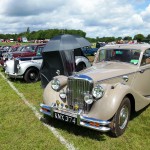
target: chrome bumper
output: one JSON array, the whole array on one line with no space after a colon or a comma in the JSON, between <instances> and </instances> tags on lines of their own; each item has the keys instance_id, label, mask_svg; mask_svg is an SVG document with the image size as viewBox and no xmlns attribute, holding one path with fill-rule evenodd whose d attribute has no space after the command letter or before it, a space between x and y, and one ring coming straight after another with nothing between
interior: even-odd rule
<instances>
[{"instance_id":1,"label":"chrome bumper","mask_svg":"<svg viewBox=\"0 0 150 150\"><path fill-rule=\"evenodd\" d=\"M110 131L110 127L111 123L110 121L106 121L93 118L90 118L85 116L81 114L81 111L77 113L74 113L66 110L60 109L56 109L56 108L52 106L48 106L44 104L40 104L41 110L40 108L40 112L53 118L54 118L54 112L56 112L70 116L75 117L77 120L77 125L89 128L103 132L105 132Z\"/></svg>"},{"instance_id":2,"label":"chrome bumper","mask_svg":"<svg viewBox=\"0 0 150 150\"><path fill-rule=\"evenodd\" d=\"M6 75L11 78L15 78L16 79L17 78L22 79L23 77L23 75L19 75L15 73L14 74L10 74L10 73L5 71Z\"/></svg>"}]
</instances>

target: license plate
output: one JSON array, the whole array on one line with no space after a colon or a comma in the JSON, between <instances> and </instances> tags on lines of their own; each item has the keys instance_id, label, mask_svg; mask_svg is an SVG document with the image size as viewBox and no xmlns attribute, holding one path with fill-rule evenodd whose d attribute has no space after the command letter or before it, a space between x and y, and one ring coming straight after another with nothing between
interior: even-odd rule
<instances>
[{"instance_id":1,"label":"license plate","mask_svg":"<svg viewBox=\"0 0 150 150\"><path fill-rule=\"evenodd\" d=\"M74 117L63 114L62 114L55 112L54 113L54 118L67 122L69 122L75 124L76 124L77 119Z\"/></svg>"}]
</instances>

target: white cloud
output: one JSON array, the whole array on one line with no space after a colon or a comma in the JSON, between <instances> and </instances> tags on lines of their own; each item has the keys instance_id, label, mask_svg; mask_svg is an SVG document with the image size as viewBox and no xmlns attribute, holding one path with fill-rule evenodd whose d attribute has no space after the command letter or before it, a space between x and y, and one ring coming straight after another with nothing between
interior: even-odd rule
<instances>
[{"instance_id":1,"label":"white cloud","mask_svg":"<svg viewBox=\"0 0 150 150\"><path fill-rule=\"evenodd\" d=\"M108 0L75 0L77 1L71 0L43 0L45 1L37 0L28 0L24 1L16 0L1 0L0 11L0 20L2 20L0 25L0 29L1 33L5 33L22 32L26 30L29 26L31 31L34 30L46 29L55 28L76 29L80 29L86 32L88 37L92 37L113 36L117 37L118 36L126 36L127 33L130 37L131 36L138 32L143 34L147 34L147 32L150 28L150 24L148 23L148 19L150 19L150 4L147 8L143 7L141 8L141 12L134 6L136 5L140 6L140 4L146 4L145 0L139 1L141 0L121 0L123 1L117 0L112 1Z\"/></svg>"},{"instance_id":2,"label":"white cloud","mask_svg":"<svg viewBox=\"0 0 150 150\"><path fill-rule=\"evenodd\" d=\"M149 22L150 18L150 3L149 5L145 10L141 12L141 15L146 22Z\"/></svg>"}]
</instances>

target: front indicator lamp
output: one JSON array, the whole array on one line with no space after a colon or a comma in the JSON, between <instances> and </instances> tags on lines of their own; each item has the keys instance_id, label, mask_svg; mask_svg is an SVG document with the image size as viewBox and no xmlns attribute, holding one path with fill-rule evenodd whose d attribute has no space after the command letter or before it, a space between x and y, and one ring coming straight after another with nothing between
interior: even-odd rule
<instances>
[{"instance_id":1,"label":"front indicator lamp","mask_svg":"<svg viewBox=\"0 0 150 150\"><path fill-rule=\"evenodd\" d=\"M60 102L61 101L57 100L56 101L57 106L59 106Z\"/></svg>"},{"instance_id":2,"label":"front indicator lamp","mask_svg":"<svg viewBox=\"0 0 150 150\"><path fill-rule=\"evenodd\" d=\"M61 99L66 99L66 94L64 90L60 91L60 94L59 95Z\"/></svg>"},{"instance_id":3,"label":"front indicator lamp","mask_svg":"<svg viewBox=\"0 0 150 150\"><path fill-rule=\"evenodd\" d=\"M76 104L75 103L74 109L77 110L79 109L79 106Z\"/></svg>"}]
</instances>

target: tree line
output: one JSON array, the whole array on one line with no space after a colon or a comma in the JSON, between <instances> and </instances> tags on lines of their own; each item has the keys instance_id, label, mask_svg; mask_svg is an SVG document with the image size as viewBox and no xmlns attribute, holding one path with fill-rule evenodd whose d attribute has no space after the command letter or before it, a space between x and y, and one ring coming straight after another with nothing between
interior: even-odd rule
<instances>
[{"instance_id":1,"label":"tree line","mask_svg":"<svg viewBox=\"0 0 150 150\"><path fill-rule=\"evenodd\" d=\"M15 39L13 40L17 41L17 38L23 36L28 37L26 38L30 41L31 40L41 40L50 39L55 36L61 34L73 34L78 35L84 37L88 40L93 43L96 42L106 42L106 43L115 41L126 40L126 41L137 40L137 42L148 42L149 44L150 38L150 34L147 34L149 35L145 37L143 34L138 34L133 37L133 38L130 36L120 37L122 36L118 37L98 37L94 38L86 37L86 32L85 32L81 30L75 30L71 29L73 30L63 29L52 29L44 30L34 31L30 32L30 28L28 27L26 32L24 32L17 34L0 34L0 39L5 39L3 40L11 39Z\"/></svg>"}]
</instances>

